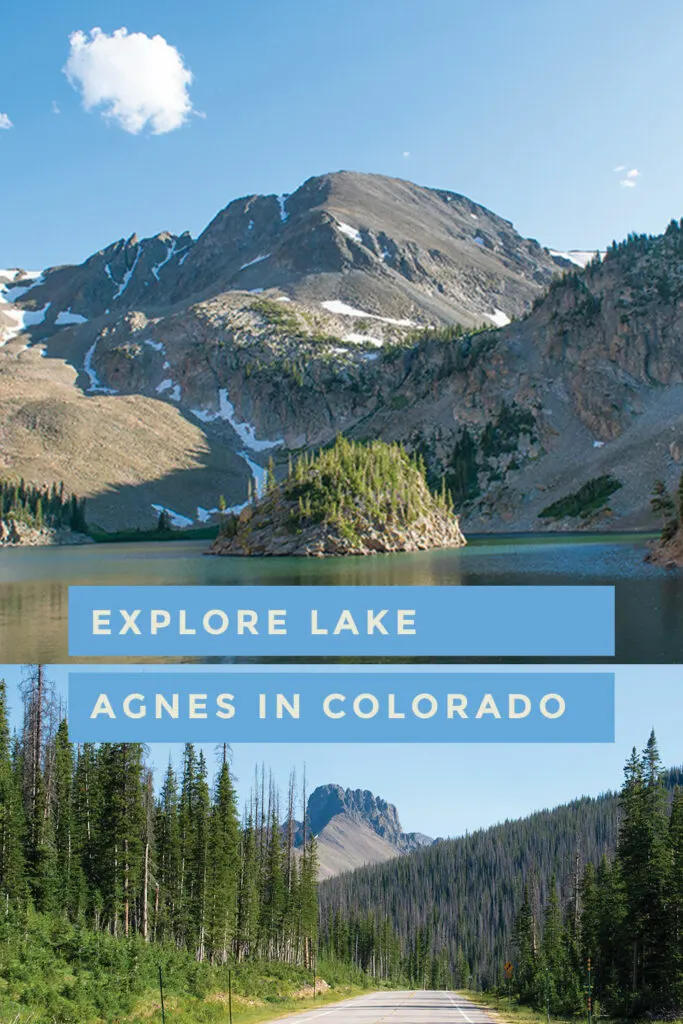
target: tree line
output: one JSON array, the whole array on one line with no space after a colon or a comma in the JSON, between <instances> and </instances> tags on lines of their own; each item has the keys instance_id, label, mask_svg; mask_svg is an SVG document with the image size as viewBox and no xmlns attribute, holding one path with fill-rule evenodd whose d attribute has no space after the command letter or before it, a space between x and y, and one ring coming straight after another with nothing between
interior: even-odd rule
<instances>
[{"instance_id":1,"label":"tree line","mask_svg":"<svg viewBox=\"0 0 683 1024\"><path fill-rule=\"evenodd\" d=\"M178 772L170 762L157 794L145 748L137 744L73 745L52 685L42 666L28 668L22 685L23 717L20 728L11 734L5 684L0 681L0 897L4 908L0 928L11 927L12 942L36 929L36 913L51 929L74 928L74 949L96 948L77 933L120 944L134 957L136 944L165 956L173 949L200 966L267 963L311 970L318 958L383 983L435 988L501 990L505 960L514 962L512 988L519 1001L558 1016L578 1013L586 998L587 964L591 959L594 996L601 1011L619 1018L678 1012L683 1004L683 789L683 771L663 769L653 733L641 754L634 749L626 765L622 792L572 803L428 847L407 856L338 876L318 886L316 843L306 819L296 820L297 788L293 775L283 801L262 768L240 819L227 749L222 749L212 785L203 752L186 743Z\"/></svg>"},{"instance_id":2,"label":"tree line","mask_svg":"<svg viewBox=\"0 0 683 1024\"><path fill-rule=\"evenodd\" d=\"M57 529L62 528L82 533L87 533L86 515L85 511L86 501L74 494L66 494L63 482L41 487L21 481L0 480L0 520L14 520L39 529L45 526Z\"/></svg>"},{"instance_id":3,"label":"tree line","mask_svg":"<svg viewBox=\"0 0 683 1024\"><path fill-rule=\"evenodd\" d=\"M123 939L138 936L147 942L170 943L209 963L243 962L254 959L311 967L316 953L318 919L316 842L308 827L295 822L295 781L292 775L284 809L273 781L257 777L244 817L238 818L236 794L225 747L213 786L209 785L207 759L191 744L185 745L179 774L170 762L158 795L154 791L152 771L141 744L85 744L73 747L52 686L42 666L29 670L22 686L23 724L18 733L10 734L5 682L0 682L0 889L7 916L16 919L35 911Z\"/></svg>"},{"instance_id":4,"label":"tree line","mask_svg":"<svg viewBox=\"0 0 683 1024\"><path fill-rule=\"evenodd\" d=\"M533 874L527 881L515 931L515 989L522 1002L560 1014L577 1013L584 1001L589 958L591 962L592 991L599 1007L611 1016L628 1017L677 1013L683 1005L683 790L677 786L671 797L653 732L641 754L634 749L626 764L624 781L620 796L620 821L615 855L604 855L597 865L589 861L563 906L555 877L552 881L544 908L539 915Z\"/></svg>"},{"instance_id":5,"label":"tree line","mask_svg":"<svg viewBox=\"0 0 683 1024\"><path fill-rule=\"evenodd\" d=\"M411 985L505 991L503 965L509 959L514 965L513 990L520 1001L555 1015L574 1015L585 1005L588 957L591 961L595 1000L607 1013L624 1017L677 1009L683 1005L683 805L681 769L663 771L653 734L642 755L631 755L622 792L587 798L437 844L407 856L325 881L320 888L320 949L346 959L382 980L407 979Z\"/></svg>"}]
</instances>

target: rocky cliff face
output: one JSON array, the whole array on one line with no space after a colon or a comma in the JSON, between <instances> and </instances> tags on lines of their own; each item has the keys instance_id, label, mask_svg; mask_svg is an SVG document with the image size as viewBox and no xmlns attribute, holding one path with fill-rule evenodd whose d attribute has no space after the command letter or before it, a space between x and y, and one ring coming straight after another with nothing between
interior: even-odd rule
<instances>
[{"instance_id":1,"label":"rocky cliff face","mask_svg":"<svg viewBox=\"0 0 683 1024\"><path fill-rule=\"evenodd\" d=\"M35 528L12 519L6 520L0 519L0 547L32 546L71 545L92 544L91 538L83 534L66 529L55 529L51 527L45 527Z\"/></svg>"},{"instance_id":2,"label":"rocky cliff face","mask_svg":"<svg viewBox=\"0 0 683 1024\"><path fill-rule=\"evenodd\" d=\"M249 486L262 488L268 458L282 476L290 453L326 444L339 432L360 439L398 440L423 457L435 487L445 475L471 531L597 528L652 526L647 497L654 478L675 479L683 449L681 251L679 224L655 240L635 238L591 264L585 254L554 254L517 234L510 223L462 196L378 176L341 173L311 179L289 197L254 196L236 200L220 212L195 243L188 235L122 240L76 267L61 267L38 274L0 271L0 429L17 440L5 457L15 474L44 479L61 444L46 427L24 441L17 423L67 421L58 404L68 376L77 408L98 419L104 434L125 436L137 409L134 433L147 439L129 465L129 445L120 444L120 460L101 462L98 448L76 440L70 448L71 466L51 472L88 498L90 516L106 528L153 523L155 503L173 509L177 522L196 523L215 517L221 493L230 507L244 504ZM550 519L539 514L589 481L610 474L622 484L608 504L587 516ZM144 451L157 452L155 419L164 424L163 497L157 456L145 468ZM227 470L221 484L215 467Z\"/></svg>"},{"instance_id":3,"label":"rocky cliff face","mask_svg":"<svg viewBox=\"0 0 683 1024\"><path fill-rule=\"evenodd\" d=\"M432 839L419 833L406 833L402 831L396 807L366 790L344 789L335 783L316 787L308 799L308 823L317 840L321 879L369 863L377 863L433 843ZM300 843L302 831L297 837Z\"/></svg>"}]
</instances>

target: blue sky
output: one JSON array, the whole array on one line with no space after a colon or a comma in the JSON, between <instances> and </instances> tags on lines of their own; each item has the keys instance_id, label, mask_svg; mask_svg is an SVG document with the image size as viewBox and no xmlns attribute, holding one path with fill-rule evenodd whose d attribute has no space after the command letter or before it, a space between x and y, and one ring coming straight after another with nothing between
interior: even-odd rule
<instances>
[{"instance_id":1,"label":"blue sky","mask_svg":"<svg viewBox=\"0 0 683 1024\"><path fill-rule=\"evenodd\" d=\"M292 191L310 175L343 168L384 173L462 192L513 221L520 231L556 248L596 248L633 230L658 231L683 213L683 142L678 128L683 79L683 7L678 0L659 0L653 7L638 0L576 0L571 5L539 0L428 0L348 0L340 5L317 0L232 2L160 0L65 0L32 8L10 3L3 12L0 87L0 122L14 125L0 131L0 187L3 198L0 266L38 267L79 260L119 237L188 228L196 235L231 198L248 193ZM126 45L116 86L107 91L106 52L88 49L94 26L107 36L124 26L134 38L162 36L153 62L151 49ZM102 117L123 87L127 104L155 111L135 135L115 117ZM63 70L73 52L68 37L80 30L85 42L71 64L71 84ZM111 97L99 107L83 110L83 92ZM177 127L154 134L164 117L170 125L183 103L189 104ZM189 86L181 81L188 68L194 78Z\"/></svg>"},{"instance_id":2,"label":"blue sky","mask_svg":"<svg viewBox=\"0 0 683 1024\"><path fill-rule=\"evenodd\" d=\"M595 795L621 785L623 766L633 746L643 748L651 728L655 727L663 760L668 767L683 764L683 666L621 666L616 668L616 736L614 744L356 745L328 744L321 745L241 744L233 745L233 766L241 799L247 797L256 764L265 763L284 792L292 767L300 777L305 765L309 788L332 782L346 787L368 789L397 805L404 830L436 835L454 835L562 803L584 794ZM24 671L21 666L0 666L0 677L6 678L16 725L19 720L18 682ZM150 747L150 758L159 773L164 771L170 755L177 761L180 747L153 743ZM67 671L98 671L97 666L49 666L47 675L56 682L59 692L65 694ZM210 765L216 764L216 747L205 747Z\"/></svg>"}]
</instances>

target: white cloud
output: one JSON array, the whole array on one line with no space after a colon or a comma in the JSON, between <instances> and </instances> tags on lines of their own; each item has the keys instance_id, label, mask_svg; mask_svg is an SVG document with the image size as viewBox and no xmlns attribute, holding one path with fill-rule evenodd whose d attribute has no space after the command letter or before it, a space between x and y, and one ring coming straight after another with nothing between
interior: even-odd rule
<instances>
[{"instance_id":1,"label":"white cloud","mask_svg":"<svg viewBox=\"0 0 683 1024\"><path fill-rule=\"evenodd\" d=\"M402 154L404 158L409 158L411 155L410 151L403 151L403 154Z\"/></svg>"},{"instance_id":2,"label":"white cloud","mask_svg":"<svg viewBox=\"0 0 683 1024\"><path fill-rule=\"evenodd\" d=\"M636 179L640 176L640 172L635 167L627 172L626 177L620 180L620 186L628 188L635 188L637 184Z\"/></svg>"},{"instance_id":3,"label":"white cloud","mask_svg":"<svg viewBox=\"0 0 683 1024\"><path fill-rule=\"evenodd\" d=\"M12 128L13 124L9 117L6 113L0 113L0 130L8 130Z\"/></svg>"},{"instance_id":4,"label":"white cloud","mask_svg":"<svg viewBox=\"0 0 683 1024\"><path fill-rule=\"evenodd\" d=\"M640 175L638 168L633 168L627 171L626 170L626 165L619 165L613 168L614 173L622 173L626 171L626 176L619 180L619 185L624 188L635 188L637 184L636 180Z\"/></svg>"},{"instance_id":5,"label":"white cloud","mask_svg":"<svg viewBox=\"0 0 683 1024\"><path fill-rule=\"evenodd\" d=\"M54 99L52 102L52 109L53 113L57 115L61 113L61 110L58 104Z\"/></svg>"},{"instance_id":6,"label":"white cloud","mask_svg":"<svg viewBox=\"0 0 683 1024\"><path fill-rule=\"evenodd\" d=\"M85 110L101 109L104 117L116 121L127 133L138 134L148 125L153 134L162 134L177 129L184 124L192 110L188 89L193 79L191 71L186 67L179 52L160 35L150 37L141 32L129 34L126 28L121 28L108 35L96 27L91 30L89 39L83 31L75 31L70 37L70 53L64 71L70 83L80 93Z\"/></svg>"}]
</instances>

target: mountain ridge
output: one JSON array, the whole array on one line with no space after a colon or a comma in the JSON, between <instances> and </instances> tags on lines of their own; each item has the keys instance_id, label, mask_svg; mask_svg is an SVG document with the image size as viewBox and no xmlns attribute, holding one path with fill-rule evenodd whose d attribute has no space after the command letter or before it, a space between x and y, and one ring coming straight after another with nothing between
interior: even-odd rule
<instances>
[{"instance_id":1,"label":"mountain ridge","mask_svg":"<svg viewBox=\"0 0 683 1024\"><path fill-rule=\"evenodd\" d=\"M434 840L419 833L403 833L396 807L368 790L343 788L337 784L330 783L316 787L309 796L307 806L307 825L316 837L319 863L319 879L329 878L341 872L368 864L379 863L410 852L423 846L431 845ZM302 845L304 833L303 823L299 823L295 836L297 848Z\"/></svg>"},{"instance_id":2,"label":"mountain ridge","mask_svg":"<svg viewBox=\"0 0 683 1024\"><path fill-rule=\"evenodd\" d=\"M424 459L433 486L445 478L469 532L653 528L648 492L656 478L673 484L683 453L679 363L683 334L680 312L683 253L673 232L643 242L638 235L600 257L547 250L515 233L509 222L458 194L379 176L342 172L310 178L290 196L242 197L221 210L195 242L188 235L120 240L76 267L24 275L0 273L0 425L12 439L4 471L46 484L51 450L59 448L72 409L107 419L117 433L128 430L126 400L138 409L139 437L153 439L155 406L164 422L167 472L160 478L156 464L130 463L125 446L118 461L87 451L94 463L84 473L82 447L69 435L75 469L65 469L65 485L87 496L91 521L106 529L152 525L159 505L169 509L178 526L217 520L220 495L232 509L244 504L250 486L261 490L269 457L282 476L291 453L327 445L339 432L357 440L397 441ZM545 516L586 483L615 478L619 487L582 516ZM174 441L172 422L184 420L177 437L195 437L192 475L186 475L188 449ZM29 415L41 425L29 447L16 422ZM30 378L35 382L30 414L15 403ZM222 486L212 467L226 467Z\"/></svg>"}]
</instances>

